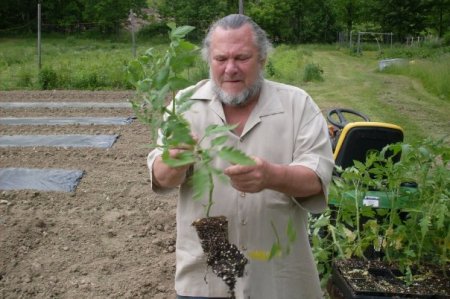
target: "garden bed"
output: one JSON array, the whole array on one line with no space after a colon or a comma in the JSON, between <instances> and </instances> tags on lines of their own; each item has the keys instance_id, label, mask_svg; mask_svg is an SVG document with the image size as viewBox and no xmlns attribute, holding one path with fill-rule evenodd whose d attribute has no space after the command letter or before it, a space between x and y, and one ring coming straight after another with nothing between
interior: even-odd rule
<instances>
[{"instance_id":1,"label":"garden bed","mask_svg":"<svg viewBox=\"0 0 450 299\"><path fill-rule=\"evenodd\" d=\"M333 266L332 283L331 281L330 292L335 299L340 298L366 299L371 298L438 298L450 298L450 268L444 276L442 269L433 266L424 266L419 269L413 269L413 281L408 284L405 280L406 278L395 265L391 265L378 261L367 261L354 259L336 261Z\"/></svg>"},{"instance_id":2,"label":"garden bed","mask_svg":"<svg viewBox=\"0 0 450 299\"><path fill-rule=\"evenodd\" d=\"M0 125L1 135L59 135L63 134L114 135L120 136L111 148L19 147L1 148L1 167L76 169L86 171L75 192L48 192L32 190L0 191L0 298L148 298L159 299L175 297L173 282L175 266L175 223L176 191L165 195L156 195L151 191L146 160L149 131L145 126L136 121L126 125ZM0 95L0 102L87 102L124 103L132 92L45 91L2 91ZM131 108L70 108L59 109L37 108L0 109L0 117L128 117L133 114Z\"/></svg>"}]
</instances>

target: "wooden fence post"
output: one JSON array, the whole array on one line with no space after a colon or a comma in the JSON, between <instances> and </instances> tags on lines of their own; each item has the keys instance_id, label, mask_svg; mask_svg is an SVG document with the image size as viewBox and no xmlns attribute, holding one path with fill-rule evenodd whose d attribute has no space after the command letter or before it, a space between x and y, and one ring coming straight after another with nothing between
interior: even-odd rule
<instances>
[{"instance_id":1,"label":"wooden fence post","mask_svg":"<svg viewBox=\"0 0 450 299\"><path fill-rule=\"evenodd\" d=\"M37 8L38 9L37 14L38 14L37 34L37 49L38 69L40 72L41 68L41 5L39 2Z\"/></svg>"},{"instance_id":2,"label":"wooden fence post","mask_svg":"<svg viewBox=\"0 0 450 299\"><path fill-rule=\"evenodd\" d=\"M129 19L130 21L131 26L132 44L132 52L134 59L136 56L136 48L135 31L136 23L135 16L132 9L130 9Z\"/></svg>"}]
</instances>

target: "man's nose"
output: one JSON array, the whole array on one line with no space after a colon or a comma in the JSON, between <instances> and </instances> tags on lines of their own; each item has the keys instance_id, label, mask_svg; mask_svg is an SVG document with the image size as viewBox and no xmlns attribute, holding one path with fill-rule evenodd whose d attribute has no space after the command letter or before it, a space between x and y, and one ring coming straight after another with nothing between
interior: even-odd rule
<instances>
[{"instance_id":1,"label":"man's nose","mask_svg":"<svg viewBox=\"0 0 450 299\"><path fill-rule=\"evenodd\" d=\"M235 60L231 59L229 60L228 60L225 68L225 72L229 74L232 74L237 72L238 68Z\"/></svg>"}]
</instances>

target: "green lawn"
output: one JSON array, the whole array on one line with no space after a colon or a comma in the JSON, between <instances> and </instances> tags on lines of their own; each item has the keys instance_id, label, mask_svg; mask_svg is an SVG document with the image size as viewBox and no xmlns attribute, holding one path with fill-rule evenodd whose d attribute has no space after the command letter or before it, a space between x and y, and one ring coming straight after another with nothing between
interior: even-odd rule
<instances>
[{"instance_id":1,"label":"green lawn","mask_svg":"<svg viewBox=\"0 0 450 299\"><path fill-rule=\"evenodd\" d=\"M307 61L318 64L322 68L324 81L320 82L303 82L299 80L296 84L306 90L324 110L336 107L351 108L359 111L367 115L374 121L388 122L401 126L405 131L405 142L415 142L430 136L436 139L450 137L450 99L434 95L427 91L419 80L411 77L386 73L378 71L378 64L379 60L376 56L376 52L367 52L360 56L353 56L341 50L316 48L312 51L307 51L309 54L300 58Z\"/></svg>"}]
</instances>

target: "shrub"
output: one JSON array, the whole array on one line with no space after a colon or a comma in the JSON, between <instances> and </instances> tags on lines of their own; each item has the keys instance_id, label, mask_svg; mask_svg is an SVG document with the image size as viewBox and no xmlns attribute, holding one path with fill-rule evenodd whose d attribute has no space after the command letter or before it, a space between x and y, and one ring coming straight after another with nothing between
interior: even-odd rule
<instances>
[{"instance_id":1,"label":"shrub","mask_svg":"<svg viewBox=\"0 0 450 299\"><path fill-rule=\"evenodd\" d=\"M305 50L298 47L293 46L281 45L276 48L269 61L274 71L273 78L278 81L285 83L295 84L299 84L302 78L301 71L304 65L304 56L308 55Z\"/></svg>"},{"instance_id":2,"label":"shrub","mask_svg":"<svg viewBox=\"0 0 450 299\"><path fill-rule=\"evenodd\" d=\"M310 63L306 65L304 69L303 81L305 82L316 81L324 81L323 76L322 78L323 70L318 64Z\"/></svg>"},{"instance_id":3,"label":"shrub","mask_svg":"<svg viewBox=\"0 0 450 299\"><path fill-rule=\"evenodd\" d=\"M442 40L443 45L448 46L450 46L450 31L449 31L445 33L443 37L443 42Z\"/></svg>"},{"instance_id":4,"label":"shrub","mask_svg":"<svg viewBox=\"0 0 450 299\"><path fill-rule=\"evenodd\" d=\"M266 73L269 77L273 77L277 74L276 73L275 67L271 59L269 59L267 63L265 68L266 72Z\"/></svg>"},{"instance_id":5,"label":"shrub","mask_svg":"<svg viewBox=\"0 0 450 299\"><path fill-rule=\"evenodd\" d=\"M58 76L56 72L52 68L46 67L42 69L41 69L38 76L38 83L40 88L44 90L53 89L58 87Z\"/></svg>"}]
</instances>

